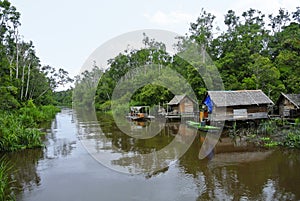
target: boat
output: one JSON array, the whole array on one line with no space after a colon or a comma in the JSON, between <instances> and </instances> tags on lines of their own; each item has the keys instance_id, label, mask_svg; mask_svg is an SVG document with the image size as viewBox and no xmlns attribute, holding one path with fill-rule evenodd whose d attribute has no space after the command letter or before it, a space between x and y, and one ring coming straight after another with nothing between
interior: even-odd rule
<instances>
[{"instance_id":1,"label":"boat","mask_svg":"<svg viewBox=\"0 0 300 201\"><path fill-rule=\"evenodd\" d=\"M210 130L216 130L214 131L220 130L220 127L217 127L203 124L199 122L190 121L186 121L187 125L189 126L205 132L209 131Z\"/></svg>"},{"instance_id":2,"label":"boat","mask_svg":"<svg viewBox=\"0 0 300 201\"><path fill-rule=\"evenodd\" d=\"M134 106L130 107L130 112L128 116L126 117L129 119L135 121L145 121L150 120L155 118L155 117L150 115L150 107L148 106Z\"/></svg>"}]
</instances>

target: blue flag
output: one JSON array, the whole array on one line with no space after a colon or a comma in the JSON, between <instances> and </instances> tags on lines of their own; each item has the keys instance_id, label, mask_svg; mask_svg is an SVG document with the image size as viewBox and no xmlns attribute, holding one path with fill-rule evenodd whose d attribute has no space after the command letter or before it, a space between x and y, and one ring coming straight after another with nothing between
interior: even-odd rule
<instances>
[{"instance_id":1,"label":"blue flag","mask_svg":"<svg viewBox=\"0 0 300 201\"><path fill-rule=\"evenodd\" d=\"M203 103L207 106L209 114L210 113L211 113L213 109L213 103L210 98L210 96L207 96Z\"/></svg>"}]
</instances>

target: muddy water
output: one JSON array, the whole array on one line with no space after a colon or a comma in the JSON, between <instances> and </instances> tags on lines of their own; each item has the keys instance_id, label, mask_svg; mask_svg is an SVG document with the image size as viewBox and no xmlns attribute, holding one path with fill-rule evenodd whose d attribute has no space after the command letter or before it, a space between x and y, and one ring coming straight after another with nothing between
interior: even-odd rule
<instances>
[{"instance_id":1,"label":"muddy water","mask_svg":"<svg viewBox=\"0 0 300 201\"><path fill-rule=\"evenodd\" d=\"M218 145L210 155L210 159L198 160L198 154L204 134L198 133L186 153L177 161L170 159L170 166L156 171L149 171L154 167L158 165L157 160L146 160L138 155L163 148L175 139L185 143L185 136L192 136L194 132L177 123L167 124L157 136L147 139L137 139L126 135L120 131L114 123L111 116L105 115L98 115L98 123L88 117L69 109L64 109L56 117L50 128L46 130L47 134L45 141L46 147L43 149L23 151L19 153L10 154L7 156L15 166L16 170L13 174L17 188L17 200L30 201L63 201L68 200L72 201L95 200L107 201L114 200L153 200L157 201L192 200L300 200L300 151L282 150L262 150L246 147L242 144L233 144L230 139L223 138ZM86 149L87 145L91 146L90 152L104 153L106 162L110 162L110 168L106 167L94 159ZM146 125L133 124L132 128L134 132L142 132L146 129L152 129ZM129 174L121 173L115 170L133 172L139 172L139 174ZM125 156L122 151L131 153ZM169 155L174 156L171 150ZM96 126L100 124L101 130ZM79 139L84 140L84 144Z\"/></svg>"}]
</instances>

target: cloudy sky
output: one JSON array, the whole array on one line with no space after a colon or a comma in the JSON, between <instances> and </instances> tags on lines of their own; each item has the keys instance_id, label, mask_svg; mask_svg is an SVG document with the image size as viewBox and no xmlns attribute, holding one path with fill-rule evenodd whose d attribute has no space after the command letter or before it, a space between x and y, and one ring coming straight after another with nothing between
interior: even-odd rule
<instances>
[{"instance_id":1,"label":"cloudy sky","mask_svg":"<svg viewBox=\"0 0 300 201\"><path fill-rule=\"evenodd\" d=\"M230 8L240 14L250 8L254 8L260 10L265 14L277 13L279 8L284 8L291 12L295 11L295 7L300 6L299 0L241 0L243 1L231 0L224 1L216 0L138 0L125 0L121 1L111 0L84 0L86 1L70 0L31 0L27 1L21 0L11 0L11 2L21 14L21 23L20 32L26 41L31 40L33 41L38 55L41 60L42 64L47 64L59 68L64 68L73 76L77 74L86 60L93 51L102 44L115 37L128 32L144 29L160 29L175 32L182 35L188 32L190 22L194 22L199 14L202 8L216 16L216 25L223 28L223 17Z\"/></svg>"}]
</instances>

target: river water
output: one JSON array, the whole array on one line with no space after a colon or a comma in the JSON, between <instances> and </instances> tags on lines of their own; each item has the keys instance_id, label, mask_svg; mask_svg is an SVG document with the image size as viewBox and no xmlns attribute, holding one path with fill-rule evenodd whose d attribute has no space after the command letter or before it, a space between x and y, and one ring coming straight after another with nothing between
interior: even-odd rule
<instances>
[{"instance_id":1,"label":"river water","mask_svg":"<svg viewBox=\"0 0 300 201\"><path fill-rule=\"evenodd\" d=\"M204 136L200 133L196 133L178 123L166 123L159 134L148 139L138 139L122 133L115 124L111 116L98 114L96 121L71 109L63 109L56 117L46 131L45 148L41 149L28 150L6 155L16 169L12 174L15 180L17 200L28 201L88 201L93 200L110 201L121 200L152 201L227 200L300 200L300 151L279 149L273 150L260 150L237 143L233 143L229 138L222 138L208 159L199 160L198 155ZM162 163L157 159L150 159L142 156L154 150L159 150L171 143L174 139L186 142L187 138L182 136L193 136L191 143L181 158L173 161L171 156L168 162L169 166L158 166ZM131 128L137 133L141 133L146 129L151 129L151 126L134 124ZM101 154L102 158L97 158L97 154Z\"/></svg>"}]
</instances>

